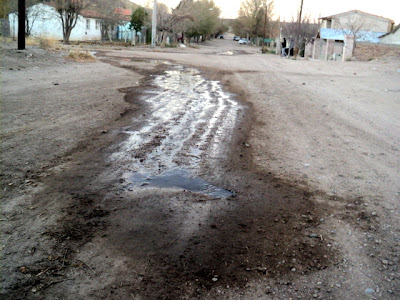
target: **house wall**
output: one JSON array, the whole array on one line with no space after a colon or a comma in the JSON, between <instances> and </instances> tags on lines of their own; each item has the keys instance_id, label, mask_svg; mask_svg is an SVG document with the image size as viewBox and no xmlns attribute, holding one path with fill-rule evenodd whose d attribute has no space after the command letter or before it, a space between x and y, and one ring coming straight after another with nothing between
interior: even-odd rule
<instances>
[{"instance_id":1,"label":"house wall","mask_svg":"<svg viewBox=\"0 0 400 300\"><path fill-rule=\"evenodd\" d=\"M308 42L305 47L305 52L304 57L307 58L312 58L314 43L312 42Z\"/></svg>"},{"instance_id":2,"label":"house wall","mask_svg":"<svg viewBox=\"0 0 400 300\"><path fill-rule=\"evenodd\" d=\"M313 58L314 59L319 59L323 60L325 58L326 46L326 40L320 39L316 39L314 43Z\"/></svg>"},{"instance_id":3,"label":"house wall","mask_svg":"<svg viewBox=\"0 0 400 300\"><path fill-rule=\"evenodd\" d=\"M381 44L361 43L357 43L356 47L354 48L353 55L357 60L366 61L383 57L388 57L388 56L400 58L400 45L389 45Z\"/></svg>"},{"instance_id":4,"label":"house wall","mask_svg":"<svg viewBox=\"0 0 400 300\"><path fill-rule=\"evenodd\" d=\"M391 25L392 24L389 20L373 16L368 15L358 12L357 13L353 13L340 16L336 16L332 21L332 27L330 28L337 29L351 29L350 27L353 23L353 28L355 24L360 25L362 25L361 30L377 32L388 32L392 30Z\"/></svg>"},{"instance_id":5,"label":"house wall","mask_svg":"<svg viewBox=\"0 0 400 300\"><path fill-rule=\"evenodd\" d=\"M380 39L380 43L387 44L391 44L400 45L400 29L397 30L397 31L391 34L388 34L388 35L381 38Z\"/></svg>"},{"instance_id":6,"label":"house wall","mask_svg":"<svg viewBox=\"0 0 400 300\"><path fill-rule=\"evenodd\" d=\"M334 56L337 61L343 54L343 48L344 44L345 43L336 41L330 40L330 46L328 50L327 47L327 40L321 39L316 39L314 41L312 53L312 58L314 59L325 60L332 60Z\"/></svg>"},{"instance_id":7,"label":"house wall","mask_svg":"<svg viewBox=\"0 0 400 300\"><path fill-rule=\"evenodd\" d=\"M130 22L125 22L125 23L118 25L115 30L115 38L119 40L132 40L132 35L133 31L129 27Z\"/></svg>"},{"instance_id":8,"label":"house wall","mask_svg":"<svg viewBox=\"0 0 400 300\"><path fill-rule=\"evenodd\" d=\"M44 36L53 38L59 40L63 40L63 33L61 21L56 10L51 6L43 4L38 4L29 8L28 19L31 24L33 23L31 31L31 35L37 37ZM79 16L76 26L72 30L70 38L71 41L88 40L101 40L101 35L100 26L96 27L96 19L92 18L84 18L83 16ZM10 14L9 16L11 36L17 37L18 33L18 17L14 14ZM89 28L87 28L87 19L89 23Z\"/></svg>"}]
</instances>

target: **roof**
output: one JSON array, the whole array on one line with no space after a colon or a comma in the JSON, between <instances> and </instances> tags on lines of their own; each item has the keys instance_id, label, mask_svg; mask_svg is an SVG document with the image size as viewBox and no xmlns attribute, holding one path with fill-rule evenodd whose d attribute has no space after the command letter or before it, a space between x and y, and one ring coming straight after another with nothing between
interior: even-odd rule
<instances>
[{"instance_id":1,"label":"roof","mask_svg":"<svg viewBox=\"0 0 400 300\"><path fill-rule=\"evenodd\" d=\"M95 11L91 10L82 10L80 13L81 16L88 18L103 18L103 16L99 13Z\"/></svg>"},{"instance_id":2,"label":"roof","mask_svg":"<svg viewBox=\"0 0 400 300\"><path fill-rule=\"evenodd\" d=\"M400 27L400 23L395 27L394 27L392 31L387 33L380 37L381 38L385 36L393 34L397 32L398 29L399 31Z\"/></svg>"},{"instance_id":3,"label":"roof","mask_svg":"<svg viewBox=\"0 0 400 300\"><path fill-rule=\"evenodd\" d=\"M345 15L353 13L360 13L377 18L379 18L384 19L393 23L395 22L391 19L376 15L368 13L358 10L351 10L349 11L337 14L324 17L318 18L324 20L328 19L332 19L336 17Z\"/></svg>"},{"instance_id":4,"label":"roof","mask_svg":"<svg viewBox=\"0 0 400 300\"><path fill-rule=\"evenodd\" d=\"M131 16L132 14L132 10L130 9L119 8L115 8L114 13L120 15L127 16Z\"/></svg>"},{"instance_id":5,"label":"roof","mask_svg":"<svg viewBox=\"0 0 400 300\"><path fill-rule=\"evenodd\" d=\"M327 28L321 28L319 34L320 38L322 39L339 40L344 41L345 35L351 35L351 31L349 30L342 30ZM356 41L361 42L379 43L379 38L387 33L383 32L378 32L362 31L358 31Z\"/></svg>"},{"instance_id":6,"label":"roof","mask_svg":"<svg viewBox=\"0 0 400 300\"><path fill-rule=\"evenodd\" d=\"M118 19L129 21L133 10L129 9L119 8L115 8L114 12L116 16L114 17ZM95 18L99 19L108 18L97 11L90 9L85 9L81 11L79 15L80 15L87 18ZM53 2L43 2L39 3L42 4L50 6L56 8L56 4Z\"/></svg>"}]
</instances>

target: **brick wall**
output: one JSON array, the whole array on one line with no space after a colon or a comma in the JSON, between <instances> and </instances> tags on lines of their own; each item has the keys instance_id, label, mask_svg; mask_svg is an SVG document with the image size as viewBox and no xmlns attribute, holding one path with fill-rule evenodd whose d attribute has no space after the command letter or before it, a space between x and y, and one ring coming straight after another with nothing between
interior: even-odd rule
<instances>
[{"instance_id":1,"label":"brick wall","mask_svg":"<svg viewBox=\"0 0 400 300\"><path fill-rule=\"evenodd\" d=\"M358 60L365 61L390 56L396 57L400 59L400 45L391 45L377 44L361 43L357 43L352 56Z\"/></svg>"}]
</instances>

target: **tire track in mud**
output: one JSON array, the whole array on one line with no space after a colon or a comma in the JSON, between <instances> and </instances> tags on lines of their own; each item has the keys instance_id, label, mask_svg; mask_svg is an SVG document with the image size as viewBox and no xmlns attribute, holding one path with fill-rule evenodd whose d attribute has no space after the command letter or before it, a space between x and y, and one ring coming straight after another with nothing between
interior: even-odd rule
<instances>
[{"instance_id":1,"label":"tire track in mud","mask_svg":"<svg viewBox=\"0 0 400 300\"><path fill-rule=\"evenodd\" d=\"M111 157L111 161L125 165L127 170L125 178L129 177L129 173L134 173L136 178L140 174L157 176L168 173L174 173L180 176L184 173L194 175L200 173L202 162L220 158L221 145L228 141L236 125L236 120L245 108L229 98L233 97L224 92L218 82L205 80L197 70L174 65L173 70L168 70L162 75L156 77L153 82L160 92L156 95L144 96L150 110L146 116L146 125L136 131L126 130L127 139ZM168 176L164 176L165 185L168 185ZM155 182L150 180L145 183L150 186ZM186 188L191 184L188 178ZM172 188L177 186L171 185Z\"/></svg>"}]
</instances>

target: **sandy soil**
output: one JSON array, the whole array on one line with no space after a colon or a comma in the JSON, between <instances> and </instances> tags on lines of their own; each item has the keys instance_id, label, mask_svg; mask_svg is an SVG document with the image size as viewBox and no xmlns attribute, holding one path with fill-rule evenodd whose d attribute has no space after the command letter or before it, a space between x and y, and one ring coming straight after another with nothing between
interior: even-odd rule
<instances>
[{"instance_id":1,"label":"sandy soil","mask_svg":"<svg viewBox=\"0 0 400 300\"><path fill-rule=\"evenodd\" d=\"M93 63L78 63L67 60L64 53L31 48L22 52L13 51L14 45L2 45L2 242L2 294L5 299L137 299L400 299L399 247L400 237L399 201L400 197L400 57L368 62L332 62L286 59L273 55L262 55L257 47L240 46L230 40L217 40L200 46L176 49L120 48L93 48L98 60ZM168 167L188 169L212 185L233 193L232 197L217 197L199 192L132 185L127 176L145 168L164 172ZM204 96L209 103L203 107L189 96L191 91ZM184 65L184 81L177 84L170 80L178 71ZM174 102L169 101L169 91L175 91Z\"/></svg>"}]
</instances>

